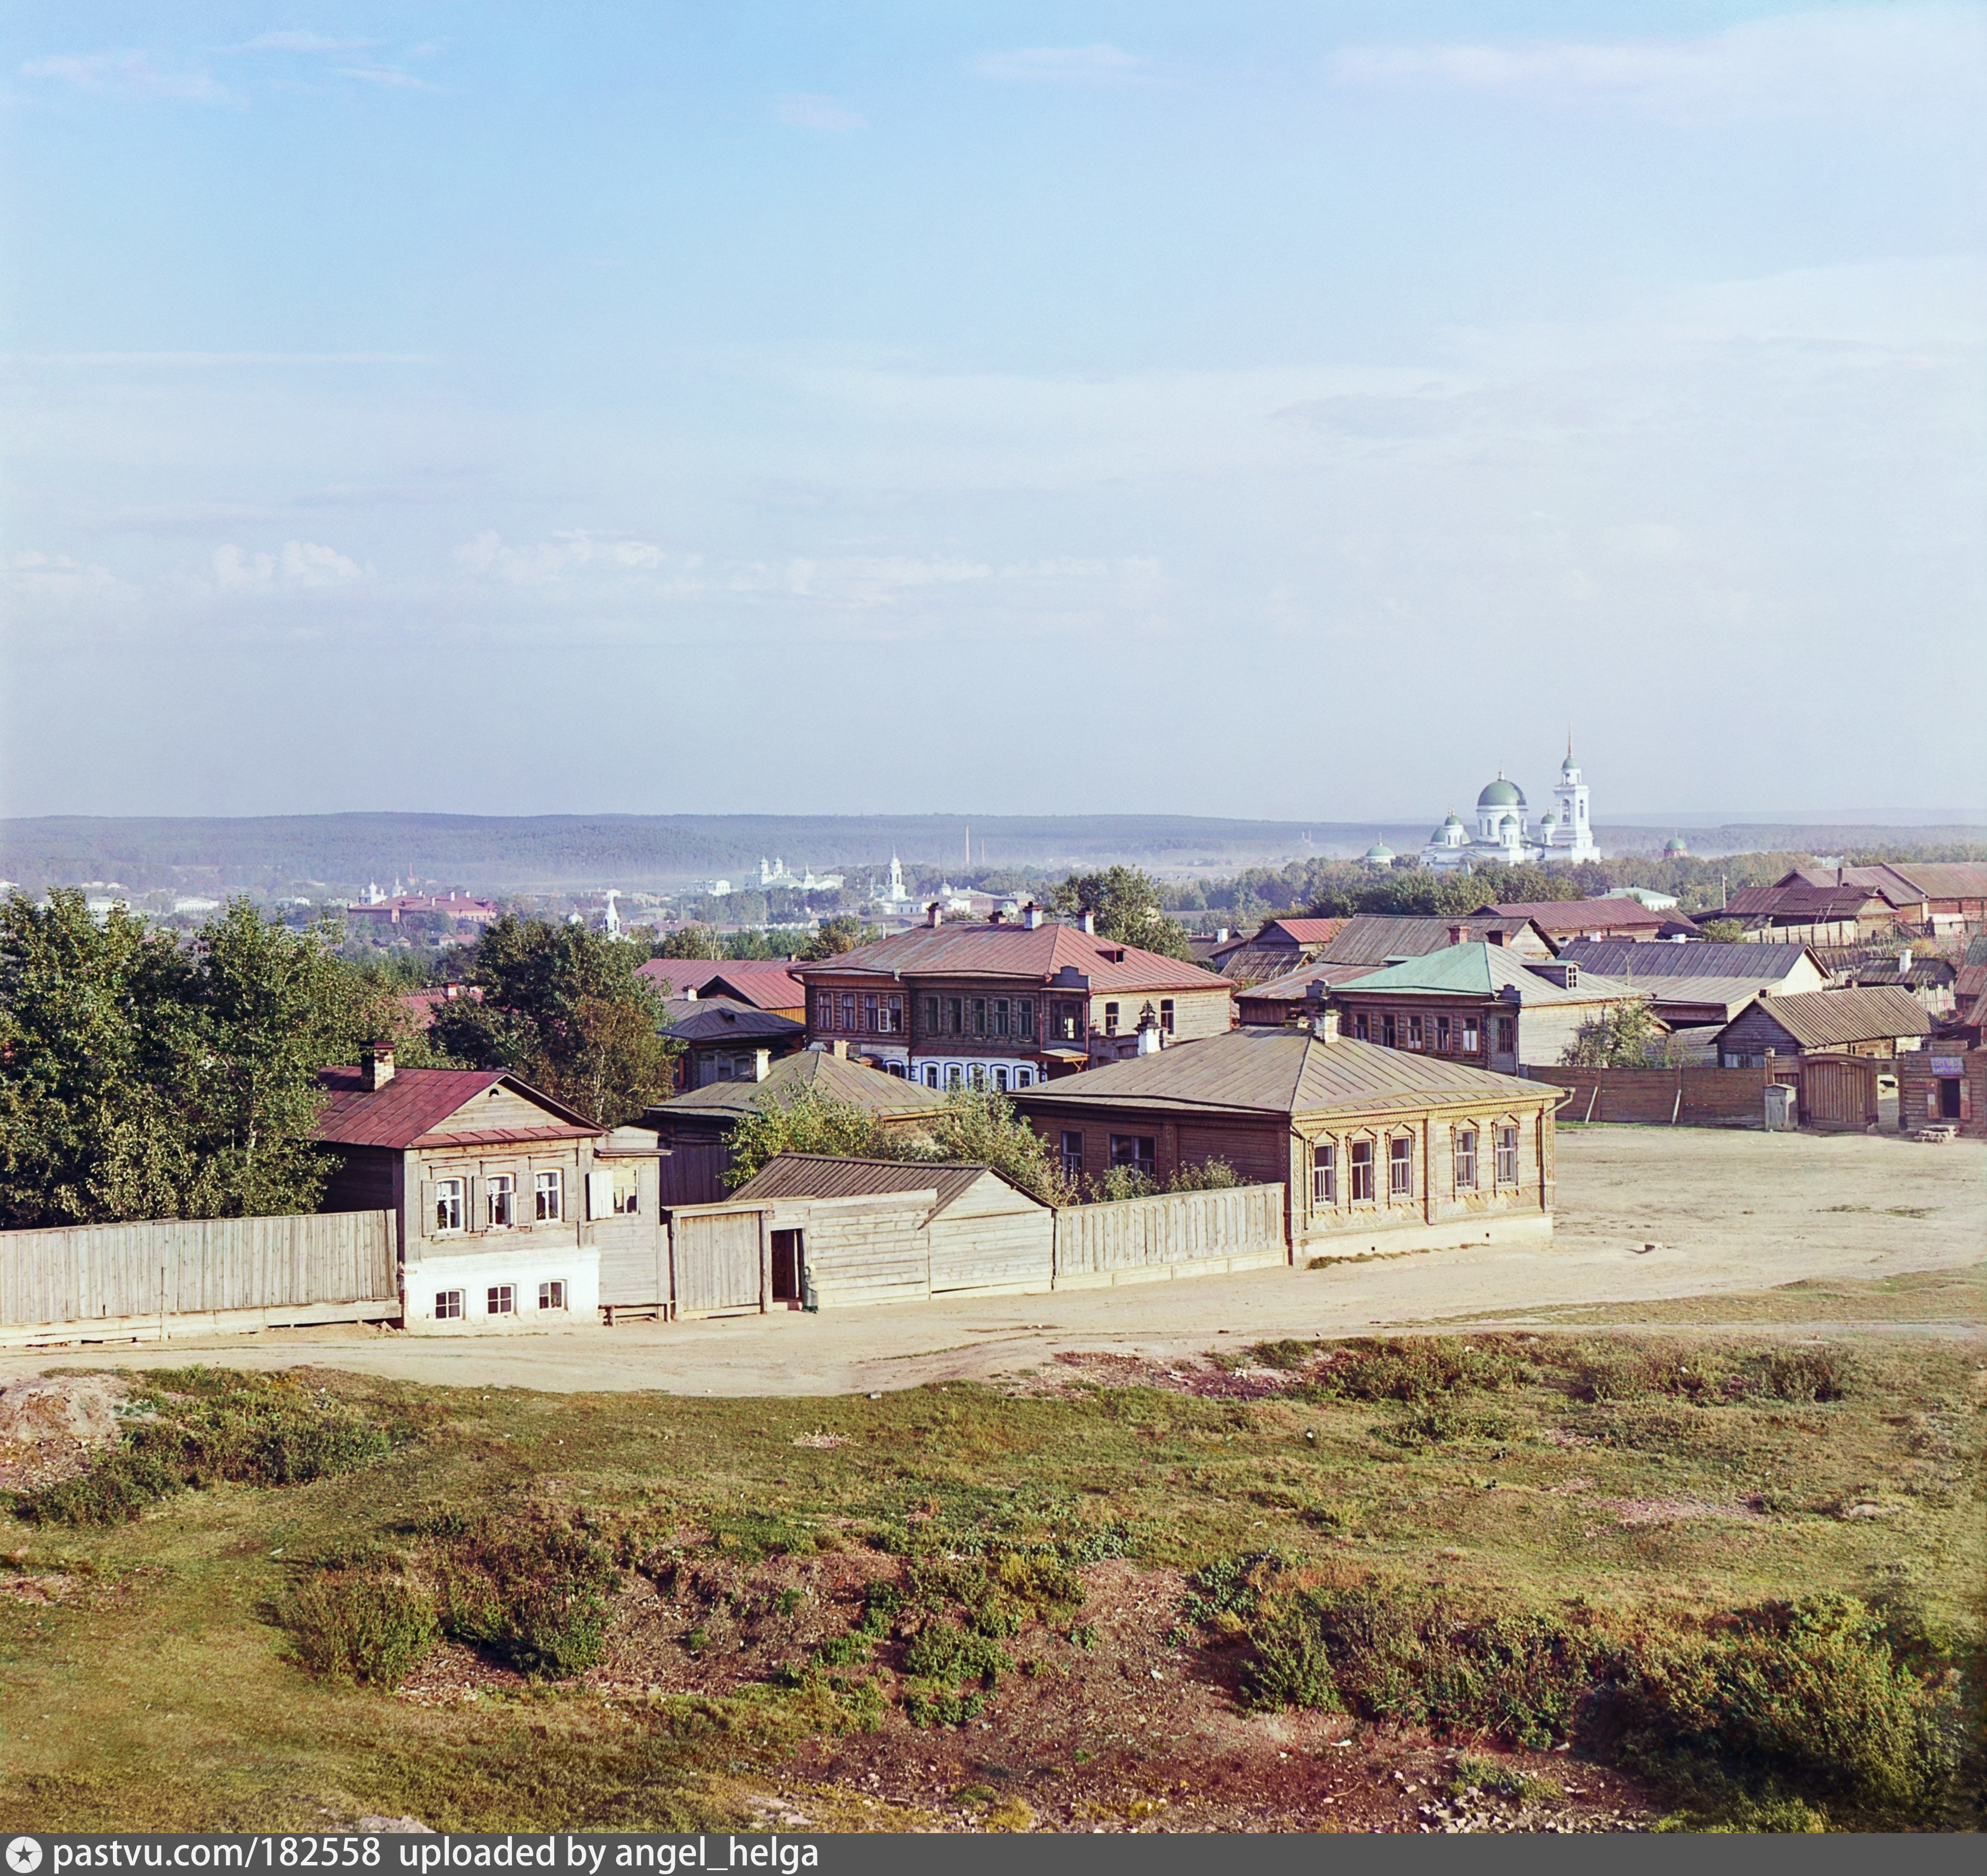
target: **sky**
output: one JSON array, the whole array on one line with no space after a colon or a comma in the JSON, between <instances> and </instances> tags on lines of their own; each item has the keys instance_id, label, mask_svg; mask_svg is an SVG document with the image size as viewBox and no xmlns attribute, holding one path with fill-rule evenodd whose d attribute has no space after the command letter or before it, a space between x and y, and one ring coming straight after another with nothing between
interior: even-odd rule
<instances>
[{"instance_id":1,"label":"sky","mask_svg":"<svg viewBox=\"0 0 1987 1876\"><path fill-rule=\"evenodd\" d=\"M0 813L1172 811L1340 821L1463 811L1500 767L1543 797L1572 728L1596 813L1987 812L1986 525L1987 7L1610 3L674 4L14 4L0 33Z\"/></svg>"}]
</instances>

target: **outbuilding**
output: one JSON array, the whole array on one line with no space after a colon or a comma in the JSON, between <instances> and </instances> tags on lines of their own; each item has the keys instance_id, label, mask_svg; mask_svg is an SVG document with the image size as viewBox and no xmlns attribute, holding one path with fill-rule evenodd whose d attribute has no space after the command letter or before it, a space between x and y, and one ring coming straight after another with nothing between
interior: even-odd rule
<instances>
[{"instance_id":1,"label":"outbuilding","mask_svg":"<svg viewBox=\"0 0 1987 1876\"><path fill-rule=\"evenodd\" d=\"M1753 1004L1719 1033L1716 1044L1721 1067L1764 1067L1768 1053L1787 1060L1812 1052L1842 1053L1886 1058L1921 1048L1934 1027L1931 1016L1909 993L1892 984L1866 988L1839 989L1763 998Z\"/></svg>"}]
</instances>

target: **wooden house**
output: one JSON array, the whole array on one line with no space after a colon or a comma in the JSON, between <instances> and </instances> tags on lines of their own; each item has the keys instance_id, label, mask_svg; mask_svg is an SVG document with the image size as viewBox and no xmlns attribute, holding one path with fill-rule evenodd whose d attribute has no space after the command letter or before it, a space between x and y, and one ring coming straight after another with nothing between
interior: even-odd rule
<instances>
[{"instance_id":1,"label":"wooden house","mask_svg":"<svg viewBox=\"0 0 1987 1876\"><path fill-rule=\"evenodd\" d=\"M1894 986L1830 990L1763 999L1752 1004L1718 1034L1717 1045L1721 1067L1764 1067L1769 1052L1784 1061L1814 1051L1887 1058L1921 1048L1934 1027L1931 1016L1907 991Z\"/></svg>"},{"instance_id":2,"label":"wooden house","mask_svg":"<svg viewBox=\"0 0 1987 1876\"><path fill-rule=\"evenodd\" d=\"M1756 998L1827 989L1834 980L1825 960L1807 945L1695 941L1652 943L1615 940L1573 940L1560 947L1559 962L1577 964L1582 973L1631 985L1646 995L1655 1014L1672 1029L1722 1027Z\"/></svg>"},{"instance_id":3,"label":"wooden house","mask_svg":"<svg viewBox=\"0 0 1987 1876\"><path fill-rule=\"evenodd\" d=\"M764 1210L773 1301L828 1308L952 1295L1018 1294L1050 1290L1054 1276L1054 1213L985 1165L888 1161L789 1154L776 1157L732 1196L730 1204Z\"/></svg>"},{"instance_id":4,"label":"wooden house","mask_svg":"<svg viewBox=\"0 0 1987 1876\"><path fill-rule=\"evenodd\" d=\"M1285 1188L1287 1235L1294 1259L1347 1242L1375 1248L1526 1239L1550 1235L1553 1188L1552 1113L1562 1091L1448 1059L1381 1048L1338 1035L1327 1022L1322 1034L1308 1028L1245 1029L1050 1084L1016 1096L1016 1103L1078 1180L1121 1166L1164 1183L1179 1169L1223 1160L1246 1183Z\"/></svg>"},{"instance_id":5,"label":"wooden house","mask_svg":"<svg viewBox=\"0 0 1987 1876\"><path fill-rule=\"evenodd\" d=\"M1346 919L1341 931L1320 950L1314 962L1327 966L1378 968L1463 943L1488 943L1524 960L1550 960L1554 949L1537 925L1527 917L1509 917L1495 913L1460 917L1360 915Z\"/></svg>"},{"instance_id":6,"label":"wooden house","mask_svg":"<svg viewBox=\"0 0 1987 1876\"><path fill-rule=\"evenodd\" d=\"M1196 960L1240 987L1284 977L1300 967L1314 961L1347 923L1345 918L1315 918L1285 916L1269 919L1253 935L1229 940L1209 949L1204 957L1196 950Z\"/></svg>"},{"instance_id":7,"label":"wooden house","mask_svg":"<svg viewBox=\"0 0 1987 1876\"><path fill-rule=\"evenodd\" d=\"M391 1051L377 1050L356 1066L326 1068L319 1079L327 1095L315 1137L339 1161L320 1206L326 1212L385 1210L395 1217L403 1324L409 1330L448 1332L473 1329L511 1331L597 1321L602 1253L653 1247L658 1215L654 1157L599 1159L609 1132L504 1071L396 1070Z\"/></svg>"},{"instance_id":8,"label":"wooden house","mask_svg":"<svg viewBox=\"0 0 1987 1876\"><path fill-rule=\"evenodd\" d=\"M679 959L652 959L639 967L636 974L668 998L722 997L800 1022L805 1016L805 990L786 962L777 960L715 960Z\"/></svg>"},{"instance_id":9,"label":"wooden house","mask_svg":"<svg viewBox=\"0 0 1987 1876\"><path fill-rule=\"evenodd\" d=\"M1498 1072L1515 1074L1524 1065L1557 1065L1582 1026L1624 1004L1648 1001L1640 987L1584 972L1577 963L1563 960L1527 963L1500 946L1478 943L1450 946L1336 986L1330 998L1346 1033L1356 1039L1413 1053L1447 1058Z\"/></svg>"},{"instance_id":10,"label":"wooden house","mask_svg":"<svg viewBox=\"0 0 1987 1876\"><path fill-rule=\"evenodd\" d=\"M1613 897L1544 902L1514 902L1481 908L1477 916L1486 913L1527 919L1555 947L1575 939L1611 939L1645 942L1698 936L1697 925L1678 911L1655 909L1631 897Z\"/></svg>"},{"instance_id":11,"label":"wooden house","mask_svg":"<svg viewBox=\"0 0 1987 1876\"><path fill-rule=\"evenodd\" d=\"M664 1005L663 1034L683 1047L679 1061L678 1089L687 1092L719 1082L763 1081L771 1062L798 1051L805 1044L805 1025L789 1017L720 995L700 996L668 1000Z\"/></svg>"},{"instance_id":12,"label":"wooden house","mask_svg":"<svg viewBox=\"0 0 1987 1876\"><path fill-rule=\"evenodd\" d=\"M850 1052L927 1088L980 1087L1010 1092L1156 1044L1159 1048L1226 1031L1232 1023L1230 982L1194 964L1101 938L1079 923L1047 922L1031 906L1019 921L946 925L934 906L926 924L829 960L795 967L808 988L809 1041L845 1042Z\"/></svg>"}]
</instances>

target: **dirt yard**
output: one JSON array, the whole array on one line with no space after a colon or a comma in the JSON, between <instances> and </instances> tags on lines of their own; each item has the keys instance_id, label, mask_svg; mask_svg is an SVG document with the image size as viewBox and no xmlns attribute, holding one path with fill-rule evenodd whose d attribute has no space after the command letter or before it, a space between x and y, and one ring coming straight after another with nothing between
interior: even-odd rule
<instances>
[{"instance_id":1,"label":"dirt yard","mask_svg":"<svg viewBox=\"0 0 1987 1876\"><path fill-rule=\"evenodd\" d=\"M1039 1366L1064 1351L1106 1348L1154 1360L1187 1355L1223 1334L1250 1341L1438 1324L1446 1321L1547 1322L1571 1306L1611 1306L1614 1321L1682 1298L1742 1297L1792 1284L1857 1281L1967 1269L1987 1251L1987 1152L1972 1142L1928 1147L1894 1137L1597 1126L1559 1132L1557 1233L1550 1249L1442 1250L1311 1270L1263 1270L1231 1277L805 1316L794 1313L487 1339L437 1340L356 1327L151 1344L0 1352L0 1382L60 1365L140 1366L218 1357L234 1367L281 1368L309 1361L365 1373L463 1386L514 1385L556 1391L657 1388L688 1394L809 1395L886 1391L946 1378L986 1378Z\"/></svg>"}]
</instances>

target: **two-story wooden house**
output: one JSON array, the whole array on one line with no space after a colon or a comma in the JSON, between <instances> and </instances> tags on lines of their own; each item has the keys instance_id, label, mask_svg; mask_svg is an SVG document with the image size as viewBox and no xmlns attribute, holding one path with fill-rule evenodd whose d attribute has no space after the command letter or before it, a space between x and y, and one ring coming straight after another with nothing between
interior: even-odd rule
<instances>
[{"instance_id":1,"label":"two-story wooden house","mask_svg":"<svg viewBox=\"0 0 1987 1876\"><path fill-rule=\"evenodd\" d=\"M608 1132L504 1071L396 1070L390 1050L371 1051L358 1066L326 1068L319 1077L327 1096L315 1136L339 1160L321 1206L326 1212L384 1209L395 1215L404 1326L413 1331L522 1330L598 1321L602 1257L653 1260L658 1226L656 1155L616 1151Z\"/></svg>"},{"instance_id":2,"label":"two-story wooden house","mask_svg":"<svg viewBox=\"0 0 1987 1876\"><path fill-rule=\"evenodd\" d=\"M1031 906L1015 922L947 924L934 906L924 925L821 963L794 967L807 988L809 1041L845 1043L849 1053L933 1088L974 1085L1010 1091L1138 1051L1153 1048L1226 1032L1232 1025L1232 983L1195 964L1114 942L1079 923L1051 923Z\"/></svg>"}]
</instances>

